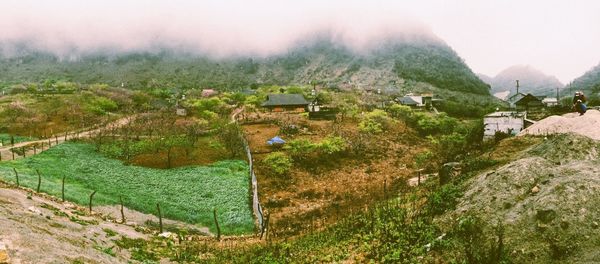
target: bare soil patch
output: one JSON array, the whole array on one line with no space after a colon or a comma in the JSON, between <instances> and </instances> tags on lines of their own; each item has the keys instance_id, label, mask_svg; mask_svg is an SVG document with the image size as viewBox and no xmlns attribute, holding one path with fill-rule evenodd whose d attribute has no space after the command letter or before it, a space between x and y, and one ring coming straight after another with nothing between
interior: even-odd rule
<instances>
[{"instance_id":1,"label":"bare soil patch","mask_svg":"<svg viewBox=\"0 0 600 264\"><path fill-rule=\"evenodd\" d=\"M405 184L407 178L416 175L413 157L426 149L427 143L402 122L397 122L387 132L377 135L370 135L368 142L370 150L362 155L347 154L335 159L327 159L318 156L312 157L308 165L295 164L288 175L281 177L269 175L268 169L261 165L261 161L268 153L276 150L266 144L267 140L277 135L286 140L303 138L318 142L336 131L348 134L358 134L358 126L356 122L348 121L336 124L332 121L315 121L303 119L298 122L302 132L293 136L286 136L279 133L279 127L274 124L253 124L243 125L256 163L256 172L259 183L259 193L262 205L271 215L271 231L278 237L292 236L318 229L337 221L352 211L361 210L375 202L396 195L401 186ZM284 121L293 120L284 114Z\"/></svg>"}]
</instances>

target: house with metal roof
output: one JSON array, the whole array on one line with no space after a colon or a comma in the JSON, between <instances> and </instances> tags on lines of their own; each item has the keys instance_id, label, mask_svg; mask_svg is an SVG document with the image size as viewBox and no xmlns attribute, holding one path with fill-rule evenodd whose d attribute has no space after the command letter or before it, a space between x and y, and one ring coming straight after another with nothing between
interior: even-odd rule
<instances>
[{"instance_id":1,"label":"house with metal roof","mask_svg":"<svg viewBox=\"0 0 600 264\"><path fill-rule=\"evenodd\" d=\"M305 99L303 95L299 94L268 94L265 102L263 102L262 106L274 112L292 111L301 112L305 111L310 102Z\"/></svg>"},{"instance_id":2,"label":"house with metal roof","mask_svg":"<svg viewBox=\"0 0 600 264\"><path fill-rule=\"evenodd\" d=\"M523 97L517 101L516 100L515 104L517 111L537 111L541 110L544 106L542 102L542 100L546 97L544 96L535 96L531 94L528 94Z\"/></svg>"},{"instance_id":3,"label":"house with metal roof","mask_svg":"<svg viewBox=\"0 0 600 264\"><path fill-rule=\"evenodd\" d=\"M510 108L516 108L516 104L515 103L520 100L527 95L523 93L517 93L511 96L506 100L509 104Z\"/></svg>"},{"instance_id":4,"label":"house with metal roof","mask_svg":"<svg viewBox=\"0 0 600 264\"><path fill-rule=\"evenodd\" d=\"M395 101L403 105L418 107L429 107L432 105L433 101L438 101L440 100L433 99L433 95L431 94L426 94L418 95L408 94L403 97L396 98Z\"/></svg>"}]
</instances>

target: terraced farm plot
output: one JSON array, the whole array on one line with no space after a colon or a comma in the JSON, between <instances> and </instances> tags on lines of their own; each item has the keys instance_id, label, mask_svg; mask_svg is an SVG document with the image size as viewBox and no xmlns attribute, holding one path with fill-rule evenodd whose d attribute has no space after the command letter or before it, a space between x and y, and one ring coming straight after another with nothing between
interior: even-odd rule
<instances>
[{"instance_id":1,"label":"terraced farm plot","mask_svg":"<svg viewBox=\"0 0 600 264\"><path fill-rule=\"evenodd\" d=\"M15 182L14 167L19 172L21 185L36 189L38 180L36 169L40 171L42 178L41 191L60 197L62 176L66 176L65 199L85 206L88 202L90 194L95 190L94 205L115 205L119 203L119 196L122 196L126 207L146 213L156 214L156 203L160 203L164 217L208 227L214 232L213 207L218 209L220 229L225 234L241 234L253 232L254 227L250 203L248 167L246 161L236 160L221 161L208 166L192 166L166 170L124 165L121 161L107 158L95 151L94 146L88 144L68 142L54 147L38 155L14 161L0 161L0 178L6 181Z\"/></svg>"}]
</instances>

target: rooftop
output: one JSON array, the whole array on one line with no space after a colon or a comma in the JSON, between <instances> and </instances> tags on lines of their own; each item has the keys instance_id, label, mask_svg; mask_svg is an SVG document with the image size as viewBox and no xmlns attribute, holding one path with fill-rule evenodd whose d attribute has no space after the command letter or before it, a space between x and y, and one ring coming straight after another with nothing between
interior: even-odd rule
<instances>
[{"instance_id":1,"label":"rooftop","mask_svg":"<svg viewBox=\"0 0 600 264\"><path fill-rule=\"evenodd\" d=\"M309 103L304 97L303 95L299 94L270 94L268 95L267 96L267 101L266 101L261 105L264 106L283 106L290 105L288 106L301 105L308 105Z\"/></svg>"},{"instance_id":2,"label":"rooftop","mask_svg":"<svg viewBox=\"0 0 600 264\"><path fill-rule=\"evenodd\" d=\"M511 111L497 111L499 112L494 112L487 115L484 117L518 117L523 116L523 113Z\"/></svg>"}]
</instances>

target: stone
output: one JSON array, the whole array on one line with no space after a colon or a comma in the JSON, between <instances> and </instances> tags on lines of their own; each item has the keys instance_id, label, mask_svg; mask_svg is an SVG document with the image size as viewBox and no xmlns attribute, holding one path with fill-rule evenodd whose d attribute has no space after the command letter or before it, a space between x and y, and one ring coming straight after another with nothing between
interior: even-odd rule
<instances>
[{"instance_id":1,"label":"stone","mask_svg":"<svg viewBox=\"0 0 600 264\"><path fill-rule=\"evenodd\" d=\"M28 210L33 213L37 214L41 214L41 211L33 206L29 206L31 207L28 207Z\"/></svg>"},{"instance_id":2,"label":"stone","mask_svg":"<svg viewBox=\"0 0 600 264\"><path fill-rule=\"evenodd\" d=\"M6 264L10 263L10 260L6 246L2 243L0 241L0 264Z\"/></svg>"},{"instance_id":3,"label":"stone","mask_svg":"<svg viewBox=\"0 0 600 264\"><path fill-rule=\"evenodd\" d=\"M535 186L531 189L531 193L533 194L537 194L540 190L538 186L537 185Z\"/></svg>"},{"instance_id":4,"label":"stone","mask_svg":"<svg viewBox=\"0 0 600 264\"><path fill-rule=\"evenodd\" d=\"M162 234L161 232L158 236L160 237L169 238L173 235L171 232L164 232Z\"/></svg>"},{"instance_id":5,"label":"stone","mask_svg":"<svg viewBox=\"0 0 600 264\"><path fill-rule=\"evenodd\" d=\"M596 228L600 227L599 223L595 221L593 221L591 226L593 227L591 228L598 229Z\"/></svg>"}]
</instances>

